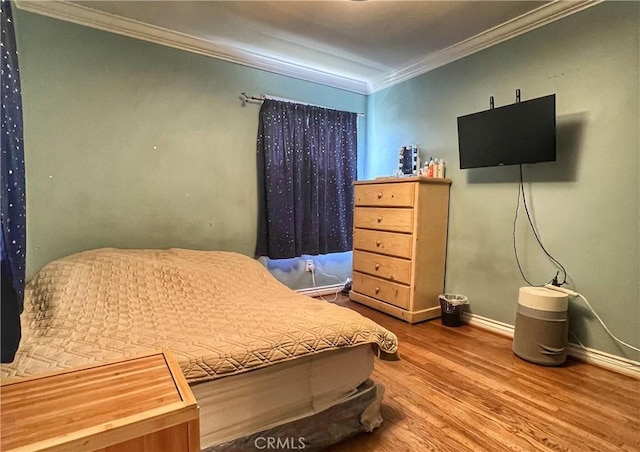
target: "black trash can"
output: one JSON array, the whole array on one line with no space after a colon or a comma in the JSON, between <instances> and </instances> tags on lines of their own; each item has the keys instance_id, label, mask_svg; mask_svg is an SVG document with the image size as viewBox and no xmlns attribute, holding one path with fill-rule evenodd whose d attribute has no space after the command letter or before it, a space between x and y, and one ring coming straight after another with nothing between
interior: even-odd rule
<instances>
[{"instance_id":1,"label":"black trash can","mask_svg":"<svg viewBox=\"0 0 640 452\"><path fill-rule=\"evenodd\" d=\"M468 304L468 300L466 296L457 294L447 293L439 295L441 310L441 319L444 326L457 327L462 325L462 318L465 304Z\"/></svg>"}]
</instances>

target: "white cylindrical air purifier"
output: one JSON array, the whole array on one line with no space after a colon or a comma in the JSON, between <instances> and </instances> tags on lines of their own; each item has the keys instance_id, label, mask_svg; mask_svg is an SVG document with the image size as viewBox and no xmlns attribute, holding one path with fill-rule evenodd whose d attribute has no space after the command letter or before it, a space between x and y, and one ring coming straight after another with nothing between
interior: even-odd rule
<instances>
[{"instance_id":1,"label":"white cylindrical air purifier","mask_svg":"<svg viewBox=\"0 0 640 452\"><path fill-rule=\"evenodd\" d=\"M568 297L566 293L540 287L520 287L519 294L513 342L513 351L518 357L536 364L551 366L557 366L564 363L567 355L568 337Z\"/></svg>"}]
</instances>

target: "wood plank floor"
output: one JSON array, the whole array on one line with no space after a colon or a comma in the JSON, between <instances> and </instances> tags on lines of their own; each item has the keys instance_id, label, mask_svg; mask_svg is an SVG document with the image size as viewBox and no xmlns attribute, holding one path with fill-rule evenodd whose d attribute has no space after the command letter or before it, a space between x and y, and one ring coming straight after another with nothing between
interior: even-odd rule
<instances>
[{"instance_id":1,"label":"wood plank floor","mask_svg":"<svg viewBox=\"0 0 640 452\"><path fill-rule=\"evenodd\" d=\"M401 360L394 362L376 360L373 378L384 384L386 390L382 409L384 424L372 433L362 433L330 449L334 452L377 451L640 451L640 380L629 377L569 358L561 368L538 366L519 359L511 352L511 339L467 325L456 328L442 326L439 319L411 325L341 297L336 303L352 308L394 332L399 338Z\"/></svg>"}]
</instances>

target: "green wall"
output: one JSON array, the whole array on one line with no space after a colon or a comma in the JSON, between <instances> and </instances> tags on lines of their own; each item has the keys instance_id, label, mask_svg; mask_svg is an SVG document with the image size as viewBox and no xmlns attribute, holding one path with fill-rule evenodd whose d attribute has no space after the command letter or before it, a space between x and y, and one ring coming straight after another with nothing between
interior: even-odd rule
<instances>
[{"instance_id":1,"label":"green wall","mask_svg":"<svg viewBox=\"0 0 640 452\"><path fill-rule=\"evenodd\" d=\"M526 285L520 276L514 256L512 233L518 188L518 167L459 170L456 117L489 108L489 96L495 97L497 107L515 102L515 89L521 88L523 100L557 93L557 162L524 166L525 189L535 225L547 250L567 267L571 285L588 299L612 331L620 338L637 346L640 342L640 184L639 93L640 4L636 2L606 2L370 96L365 177L393 174L397 146L406 143L420 143L425 155L441 156L448 165L446 175L452 179L446 285L447 290L468 295L472 313L509 324L514 324L519 286ZM637 360L640 355L614 343L580 300L570 305L571 331L588 347ZM551 279L556 270L536 244L521 209L518 231L519 256L529 279L538 285Z\"/></svg>"},{"instance_id":2,"label":"green wall","mask_svg":"<svg viewBox=\"0 0 640 452\"><path fill-rule=\"evenodd\" d=\"M27 264L28 277L51 260L79 251L97 247L152 248L177 247L218 250L233 250L252 256L255 248L257 217L256 165L255 152L259 105L241 103L240 93L258 94L265 93L352 111L366 111L366 96L274 74L17 10L16 25L23 97L27 182L28 247ZM310 275L301 271L302 264L294 261L276 276L296 288L311 286ZM331 258L325 271L340 273L343 278L350 275L350 252L340 263ZM359 153L364 152L365 120L361 119ZM334 284L337 280L318 275L318 285Z\"/></svg>"}]
</instances>

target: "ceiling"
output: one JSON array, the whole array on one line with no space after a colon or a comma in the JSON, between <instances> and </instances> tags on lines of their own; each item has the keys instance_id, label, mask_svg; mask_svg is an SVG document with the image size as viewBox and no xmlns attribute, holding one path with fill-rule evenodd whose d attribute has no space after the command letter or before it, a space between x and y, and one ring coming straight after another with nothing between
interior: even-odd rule
<instances>
[{"instance_id":1,"label":"ceiling","mask_svg":"<svg viewBox=\"0 0 640 452\"><path fill-rule=\"evenodd\" d=\"M379 0L357 1L348 0L314 1L48 1L17 0L19 8L69 21L231 61L364 94L375 92L593 5L598 1L393 1Z\"/></svg>"}]
</instances>

